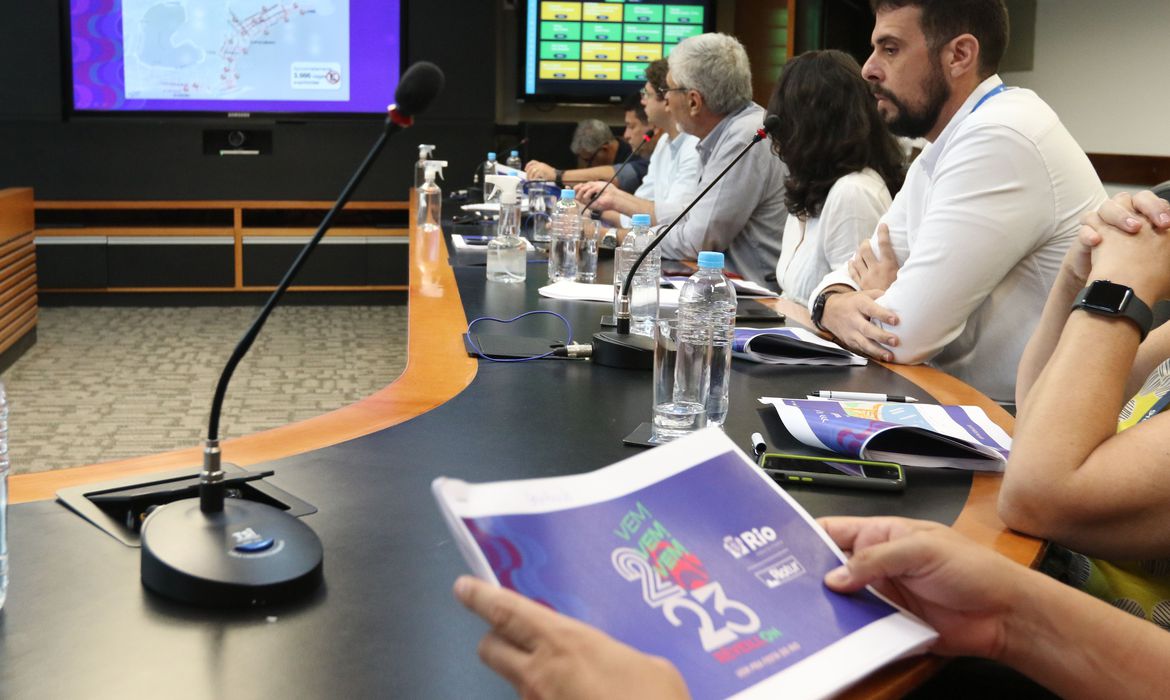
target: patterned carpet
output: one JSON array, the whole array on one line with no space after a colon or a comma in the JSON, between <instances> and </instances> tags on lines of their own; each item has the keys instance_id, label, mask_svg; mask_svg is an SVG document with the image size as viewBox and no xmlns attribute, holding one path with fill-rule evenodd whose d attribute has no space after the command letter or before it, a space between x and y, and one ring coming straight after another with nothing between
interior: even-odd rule
<instances>
[{"instance_id":1,"label":"patterned carpet","mask_svg":"<svg viewBox=\"0 0 1170 700\"><path fill-rule=\"evenodd\" d=\"M3 374L10 402L10 452L14 474L81 465L197 445L205 435L210 397L226 359L259 309L255 307L180 308L99 308L67 307L40 309L37 343ZM229 385L220 434L227 439L319 415L368 395L392 382L406 368L406 306L288 306L276 310Z\"/></svg>"}]
</instances>

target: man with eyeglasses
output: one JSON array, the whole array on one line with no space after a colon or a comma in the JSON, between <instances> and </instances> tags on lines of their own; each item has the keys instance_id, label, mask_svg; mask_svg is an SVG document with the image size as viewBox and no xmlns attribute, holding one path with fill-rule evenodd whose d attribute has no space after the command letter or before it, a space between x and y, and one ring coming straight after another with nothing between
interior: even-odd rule
<instances>
[{"instance_id":1,"label":"man with eyeglasses","mask_svg":"<svg viewBox=\"0 0 1170 700\"><path fill-rule=\"evenodd\" d=\"M620 140L615 137L609 126L597 119L586 119L579 123L571 141L571 149L578 159L578 169L559 170L543 162L534 160L528 162L525 167L525 175L531 180L553 181L561 188L596 179L607 180L613 177L618 167L634 150L628 140L631 131L630 114L635 108L628 105L626 115L626 139ZM633 158L624 168L615 182L616 186L627 191L634 191L640 185L648 167L648 160L644 158ZM648 127L646 125L638 136L638 142ZM637 122L635 128L645 122ZM650 149L642 148L647 154Z\"/></svg>"},{"instance_id":2,"label":"man with eyeglasses","mask_svg":"<svg viewBox=\"0 0 1170 700\"><path fill-rule=\"evenodd\" d=\"M779 258L783 229L787 214L784 200L786 169L767 147L753 147L729 175L721 180L675 227L659 246L664 258L691 261L703 250L724 252L729 270L751 281L774 287L774 271ZM700 168L698 186L700 190L729 164L762 126L766 110L752 102L751 75L747 54L738 40L725 34L704 34L684 39L670 52L664 93L666 107L682 132L697 137Z\"/></svg>"},{"instance_id":3,"label":"man with eyeglasses","mask_svg":"<svg viewBox=\"0 0 1170 700\"><path fill-rule=\"evenodd\" d=\"M604 181L587 182L577 187L577 199L591 206L594 211L603 212L601 217L606 223L628 229L630 225L630 216L640 213L649 214L653 223L665 223L674 219L697 193L700 164L696 146L699 140L694 136L680 132L666 105L665 93L668 64L667 59L659 59L651 63L645 71L647 82L640 92L642 108L649 126L657 130L659 135L650 158L648 171L640 186L631 194L612 187L606 189ZM642 138L643 131L632 135L638 139ZM627 111L627 125L632 114Z\"/></svg>"}]
</instances>

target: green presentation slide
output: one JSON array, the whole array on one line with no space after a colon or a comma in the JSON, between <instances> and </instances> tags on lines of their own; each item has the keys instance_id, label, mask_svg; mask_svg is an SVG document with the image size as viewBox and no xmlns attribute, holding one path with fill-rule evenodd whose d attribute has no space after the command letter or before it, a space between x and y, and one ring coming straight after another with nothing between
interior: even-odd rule
<instances>
[{"instance_id":1,"label":"green presentation slide","mask_svg":"<svg viewBox=\"0 0 1170 700\"><path fill-rule=\"evenodd\" d=\"M648 62L668 55L673 45L688 37L702 33L705 19L703 5L662 3L594 2L569 2L553 0L541 0L539 4L539 76L545 80L598 80L620 75L622 81L642 81Z\"/></svg>"}]
</instances>

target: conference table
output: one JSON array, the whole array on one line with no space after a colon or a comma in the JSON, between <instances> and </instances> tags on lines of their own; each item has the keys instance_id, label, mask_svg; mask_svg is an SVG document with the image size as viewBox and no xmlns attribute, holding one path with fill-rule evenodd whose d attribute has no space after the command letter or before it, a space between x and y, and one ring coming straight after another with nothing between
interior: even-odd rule
<instances>
[{"instance_id":1,"label":"conference table","mask_svg":"<svg viewBox=\"0 0 1170 700\"><path fill-rule=\"evenodd\" d=\"M479 481L555 476L594 470L635 454L621 439L650 416L651 373L565 360L495 363L468 357L461 338L469 319L485 316L509 317L530 309L554 309L572 322L575 340L587 340L598 327L605 305L544 299L536 292L546 281L545 265L530 263L526 285L487 284L483 267L450 258L443 238L414 233L411 243L408 361L404 375L364 400L317 418L224 442L224 461L275 470L270 482L320 509L304 519L324 542L324 587L298 604L239 610L203 610L175 604L147 592L139 582L139 552L100 531L53 499L61 488L200 464L200 448L64 470L12 477L9 519L11 580L6 607L0 615L0 696L16 698L121 698L154 695L171 698L384 697L407 698L514 698L512 688L478 662L475 649L486 625L453 601L450 584L467 569L431 495L430 484L439 475ZM1023 564L1033 564L1042 543L1008 531L995 513L999 475L909 468L905 494L792 488L791 492L812 514L893 514L937 520ZM761 396L803 396L806 391L826 388L908 394L942 403L977 404L1009 432L1012 418L992 401L962 383L928 367L781 367L735 362L726 434L746 449L752 431L783 441L755 399ZM928 677L943 661L928 655L886 667L849 691L848 697L897 697ZM557 337L559 323L526 332Z\"/></svg>"}]
</instances>

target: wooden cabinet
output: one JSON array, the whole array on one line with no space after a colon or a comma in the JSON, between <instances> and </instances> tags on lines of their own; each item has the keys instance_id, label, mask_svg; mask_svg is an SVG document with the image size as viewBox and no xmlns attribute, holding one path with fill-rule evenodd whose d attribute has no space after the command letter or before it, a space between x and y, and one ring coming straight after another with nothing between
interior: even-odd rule
<instances>
[{"instance_id":1,"label":"wooden cabinet","mask_svg":"<svg viewBox=\"0 0 1170 700\"><path fill-rule=\"evenodd\" d=\"M333 203L309 201L37 201L36 206L36 246L41 268L40 291L45 294L91 292L271 292ZM408 282L408 204L404 202L351 202L339 215L291 289L295 291L406 291Z\"/></svg>"},{"instance_id":2,"label":"wooden cabinet","mask_svg":"<svg viewBox=\"0 0 1170 700\"><path fill-rule=\"evenodd\" d=\"M28 188L0 189L0 370L5 369L30 346L35 342L38 312L37 291L37 265L34 242L33 190Z\"/></svg>"}]
</instances>

